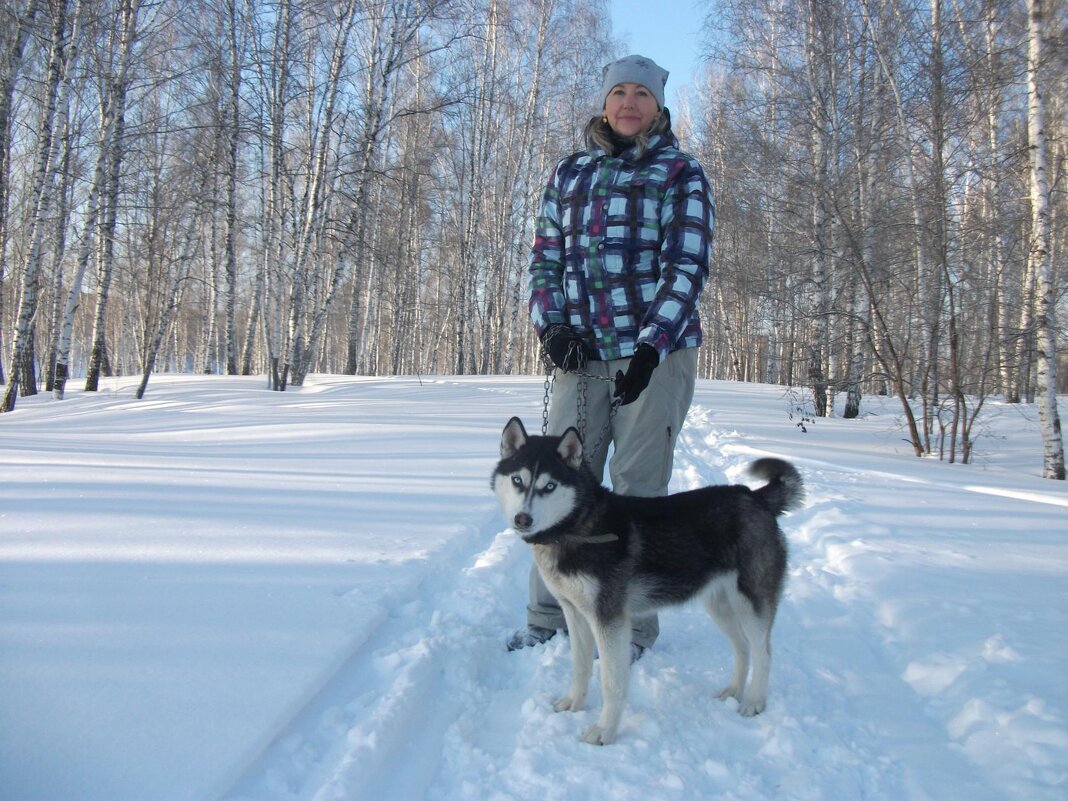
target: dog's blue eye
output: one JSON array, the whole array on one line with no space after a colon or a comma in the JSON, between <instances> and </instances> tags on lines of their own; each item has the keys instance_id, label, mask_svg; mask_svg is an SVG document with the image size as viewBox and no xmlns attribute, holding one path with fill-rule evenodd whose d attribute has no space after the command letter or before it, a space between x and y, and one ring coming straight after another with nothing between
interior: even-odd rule
<instances>
[{"instance_id":1,"label":"dog's blue eye","mask_svg":"<svg viewBox=\"0 0 1068 801\"><path fill-rule=\"evenodd\" d=\"M548 482L543 489L543 492L548 493L554 491L557 486L555 482Z\"/></svg>"},{"instance_id":2,"label":"dog's blue eye","mask_svg":"<svg viewBox=\"0 0 1068 801\"><path fill-rule=\"evenodd\" d=\"M511 476L511 482L514 486L518 487L522 487L522 479L518 476Z\"/></svg>"}]
</instances>

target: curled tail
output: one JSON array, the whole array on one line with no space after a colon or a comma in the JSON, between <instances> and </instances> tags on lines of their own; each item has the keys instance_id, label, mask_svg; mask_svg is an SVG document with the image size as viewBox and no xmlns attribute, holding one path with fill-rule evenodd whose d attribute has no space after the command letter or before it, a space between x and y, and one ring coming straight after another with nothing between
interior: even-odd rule
<instances>
[{"instance_id":1,"label":"curled tail","mask_svg":"<svg viewBox=\"0 0 1068 801\"><path fill-rule=\"evenodd\" d=\"M749 466L749 474L768 483L754 492L776 516L795 508L799 505L804 495L802 478L797 470L789 463L783 460L774 458L761 458Z\"/></svg>"}]
</instances>

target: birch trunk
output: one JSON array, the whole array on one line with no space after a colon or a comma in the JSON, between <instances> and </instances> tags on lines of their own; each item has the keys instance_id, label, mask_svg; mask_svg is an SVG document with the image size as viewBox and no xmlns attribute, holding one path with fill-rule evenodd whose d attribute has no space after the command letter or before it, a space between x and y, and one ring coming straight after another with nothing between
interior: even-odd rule
<instances>
[{"instance_id":1,"label":"birch trunk","mask_svg":"<svg viewBox=\"0 0 1068 801\"><path fill-rule=\"evenodd\" d=\"M8 214L10 183L11 138L15 85L20 74L25 47L41 4L39 0L28 0L20 13L15 13L16 27L7 50L0 54L0 132L0 287L4 282L7 264ZM0 386L4 383L3 360L0 356ZM4 293L0 291L0 320L3 320L3 303ZM3 349L3 326L0 324L0 354Z\"/></svg>"},{"instance_id":2,"label":"birch trunk","mask_svg":"<svg viewBox=\"0 0 1068 801\"><path fill-rule=\"evenodd\" d=\"M270 63L270 76L260 75L268 94L269 138L269 175L263 226L263 251L257 279L257 294L258 312L252 315L245 347L251 347L253 325L259 320L263 330L270 385L275 390L281 389L281 377L279 372L280 344L280 323L277 318L278 304L274 292L275 274L281 267L283 255L283 231L285 224L285 197L284 174L286 108L289 90L290 50L290 35L293 22L290 0L281 0L276 17Z\"/></svg>"},{"instance_id":3,"label":"birch trunk","mask_svg":"<svg viewBox=\"0 0 1068 801\"><path fill-rule=\"evenodd\" d=\"M94 391L98 389L100 375L106 366L105 324L110 288L114 267L114 239L116 228L121 169L123 157L126 103L129 86L129 63L137 33L136 28L140 0L123 0L120 6L121 21L120 38L120 67L110 81L108 89L109 116L114 118L114 126L108 146L108 169L103 204L103 219L99 229L98 248L98 291L89 364L87 371L85 391Z\"/></svg>"},{"instance_id":4,"label":"birch trunk","mask_svg":"<svg viewBox=\"0 0 1068 801\"><path fill-rule=\"evenodd\" d=\"M364 369L366 362L364 350L369 314L368 306L374 282L374 256L368 244L368 232L371 226L369 203L381 133L385 125L390 88L396 66L386 44L385 16L377 6L379 15L372 24L371 39L364 58L367 76L364 86L363 123L357 147L360 157L357 172L355 198L348 226L353 233L352 244L354 267L354 279L348 319L345 374L354 375Z\"/></svg>"},{"instance_id":5,"label":"birch trunk","mask_svg":"<svg viewBox=\"0 0 1068 801\"><path fill-rule=\"evenodd\" d=\"M101 197L104 191L107 173L107 163L115 121L106 107L101 110L101 135L93 177L86 203L86 217L74 273L64 308L55 351L55 379L52 396L57 400L63 400L69 373L69 363L72 344L74 316L80 303L82 285L98 230Z\"/></svg>"},{"instance_id":6,"label":"birch trunk","mask_svg":"<svg viewBox=\"0 0 1068 801\"><path fill-rule=\"evenodd\" d=\"M58 185L56 191L58 203L55 225L55 246L52 256L53 289L46 371L46 391L54 392L56 377L57 351L63 319L63 261L65 257L75 183L75 177L71 165L76 143L72 124L70 94L73 70L78 57L84 19L85 3L81 0L76 0L63 68L58 109L60 138L57 143L63 150L62 160L55 166L58 172Z\"/></svg>"},{"instance_id":7,"label":"birch trunk","mask_svg":"<svg viewBox=\"0 0 1068 801\"><path fill-rule=\"evenodd\" d=\"M812 185L811 216L813 247L811 285L809 304L808 379L813 398L815 412L819 417L828 415L827 386L824 357L829 331L829 214L828 209L830 142L830 119L827 106L827 98L830 91L829 68L824 59L830 58L830 53L821 44L822 25L829 24L826 0L809 0L806 36L806 66L810 93L809 110L811 125L811 157L814 176Z\"/></svg>"},{"instance_id":8,"label":"birch trunk","mask_svg":"<svg viewBox=\"0 0 1068 801\"><path fill-rule=\"evenodd\" d=\"M875 222L872 210L872 198L874 194L874 177L879 158L879 136L881 107L875 104L879 94L876 75L868 72L870 54L865 38L859 37L851 49L854 60L852 72L857 77L852 106L854 180L853 189L853 219L858 230L856 236L860 241L859 251L855 256L865 267L873 262ZM849 361L846 383L846 401L843 412L844 419L853 419L859 416L863 397L862 382L867 353L864 348L864 333L871 327L870 311L858 271L855 267L849 275L849 328L847 352Z\"/></svg>"},{"instance_id":9,"label":"birch trunk","mask_svg":"<svg viewBox=\"0 0 1068 801\"><path fill-rule=\"evenodd\" d=\"M212 185L210 211L208 215L208 234L205 238L204 251L208 272L206 290L207 294L204 333L195 369L202 374L211 374L216 367L218 350L218 320L220 259L217 245L218 239L218 216L215 210L218 205L219 151L222 132L218 130L214 144L210 170Z\"/></svg>"},{"instance_id":10,"label":"birch trunk","mask_svg":"<svg viewBox=\"0 0 1068 801\"><path fill-rule=\"evenodd\" d=\"M932 144L931 177L933 225L933 253L945 295L949 388L952 399L952 414L949 430L949 463L956 462L959 437L968 430L968 404L964 394L961 363L961 334L959 327L955 280L950 262L949 245L949 225L947 204L946 157L947 141L945 127L946 120L944 58L942 35L942 0L931 0L931 118ZM967 441L960 443L967 453Z\"/></svg>"},{"instance_id":11,"label":"birch trunk","mask_svg":"<svg viewBox=\"0 0 1068 801\"><path fill-rule=\"evenodd\" d=\"M162 343L171 324L174 314L178 307L183 285L189 274L191 242L193 238L191 232L186 232L177 265L167 297L166 306L160 310L160 317L154 337L146 344L144 364L141 381L135 395L138 400L143 398L151 375L154 369Z\"/></svg>"},{"instance_id":12,"label":"birch trunk","mask_svg":"<svg viewBox=\"0 0 1068 801\"><path fill-rule=\"evenodd\" d=\"M237 0L227 0L228 35L230 76L227 112L227 141L225 217L224 264L225 287L224 306L224 348L225 370L228 375L237 375L237 347L235 326L237 287L236 235L237 217L237 182L240 129L241 60L238 43Z\"/></svg>"},{"instance_id":13,"label":"birch trunk","mask_svg":"<svg viewBox=\"0 0 1068 801\"><path fill-rule=\"evenodd\" d=\"M1043 475L1046 479L1065 480L1064 446L1057 403L1056 367L1057 363L1054 312L1055 302L1052 259L1050 253L1050 194L1045 119L1045 86L1041 76L1044 17L1042 0L1028 0L1029 40L1027 73L1029 106L1028 129L1031 175L1032 242L1029 259L1033 265L1035 281L1035 324L1037 344L1037 399L1044 454Z\"/></svg>"},{"instance_id":14,"label":"birch trunk","mask_svg":"<svg viewBox=\"0 0 1068 801\"><path fill-rule=\"evenodd\" d=\"M10 363L10 378L0 406L0 412L13 411L20 388L22 395L36 394L36 388L32 370L33 361L34 323L39 301L39 287L44 233L54 193L53 189L58 139L55 128L61 81L64 71L65 52L67 29L67 0L54 0L51 4L51 45L47 70L45 102L42 110L32 182L32 195L34 208L30 221L29 246L22 272L21 296L18 310L15 336Z\"/></svg>"},{"instance_id":15,"label":"birch trunk","mask_svg":"<svg viewBox=\"0 0 1068 801\"><path fill-rule=\"evenodd\" d=\"M67 232L69 228L72 188L74 182L71 168L72 146L68 101L64 99L64 105L61 110L63 135L62 139L63 157L58 167L59 177L59 184L56 191L59 205L57 210L55 226L55 239L56 243L52 257L52 273L53 277L48 351L47 356L45 386L47 392L53 392L55 381L56 347L62 320L63 300L63 262L65 258L67 243Z\"/></svg>"},{"instance_id":16,"label":"birch trunk","mask_svg":"<svg viewBox=\"0 0 1068 801\"><path fill-rule=\"evenodd\" d=\"M1002 206L1000 170L991 169L990 174L984 181L984 219L993 229L988 245L988 256L993 285L995 351L1001 389L1006 400L1012 403L1019 402L1018 372L1014 368L1014 348L1010 321L1012 304L1006 278L1005 245L1000 216ZM984 32L986 75L989 85L986 115L988 159L991 164L1000 158L999 136L1001 95L997 79L997 8L994 0L986 0Z\"/></svg>"}]
</instances>

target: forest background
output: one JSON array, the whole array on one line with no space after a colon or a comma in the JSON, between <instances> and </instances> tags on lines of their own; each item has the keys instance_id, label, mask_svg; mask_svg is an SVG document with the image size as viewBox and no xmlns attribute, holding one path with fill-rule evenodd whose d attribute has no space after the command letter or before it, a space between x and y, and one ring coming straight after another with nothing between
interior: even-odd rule
<instances>
[{"instance_id":1,"label":"forest background","mask_svg":"<svg viewBox=\"0 0 1068 801\"><path fill-rule=\"evenodd\" d=\"M142 374L141 394L153 371L265 375L276 390L300 384L310 371L346 374L517 374L543 371L526 310L525 275L533 220L546 177L557 160L580 146L580 129L593 113L600 66L623 53L601 0L11 0L0 7L0 371L4 411L14 410L17 397L45 390L60 400L71 377L95 390L101 374ZM1064 478L1063 444L1054 393L1066 390L1064 283L1068 222L1068 14L1064 0L717 0L702 6L704 67L671 114L683 148L703 161L718 208L713 274L702 300L701 376L809 387L797 405L800 417L827 415L842 392L846 416L857 415L865 391L899 396L908 440L917 454L967 461L984 400L992 396L1040 404L1046 477Z\"/></svg>"}]
</instances>

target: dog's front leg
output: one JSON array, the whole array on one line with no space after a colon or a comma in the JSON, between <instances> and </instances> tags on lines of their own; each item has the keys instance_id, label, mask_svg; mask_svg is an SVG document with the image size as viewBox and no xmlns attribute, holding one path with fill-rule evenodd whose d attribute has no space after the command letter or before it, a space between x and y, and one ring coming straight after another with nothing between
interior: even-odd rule
<instances>
[{"instance_id":1,"label":"dog's front leg","mask_svg":"<svg viewBox=\"0 0 1068 801\"><path fill-rule=\"evenodd\" d=\"M624 615L616 620L596 629L595 635L600 656L600 674L604 703L597 723L586 730L581 739L587 743L605 745L614 742L626 699L630 670L630 648L631 626L628 618Z\"/></svg>"},{"instance_id":2,"label":"dog's front leg","mask_svg":"<svg viewBox=\"0 0 1068 801\"><path fill-rule=\"evenodd\" d=\"M592 672L594 638L588 622L583 614L570 602L561 601L561 605L567 624L570 638L572 654L572 680L567 694L553 702L554 711L579 711L584 707L590 677Z\"/></svg>"}]
</instances>

